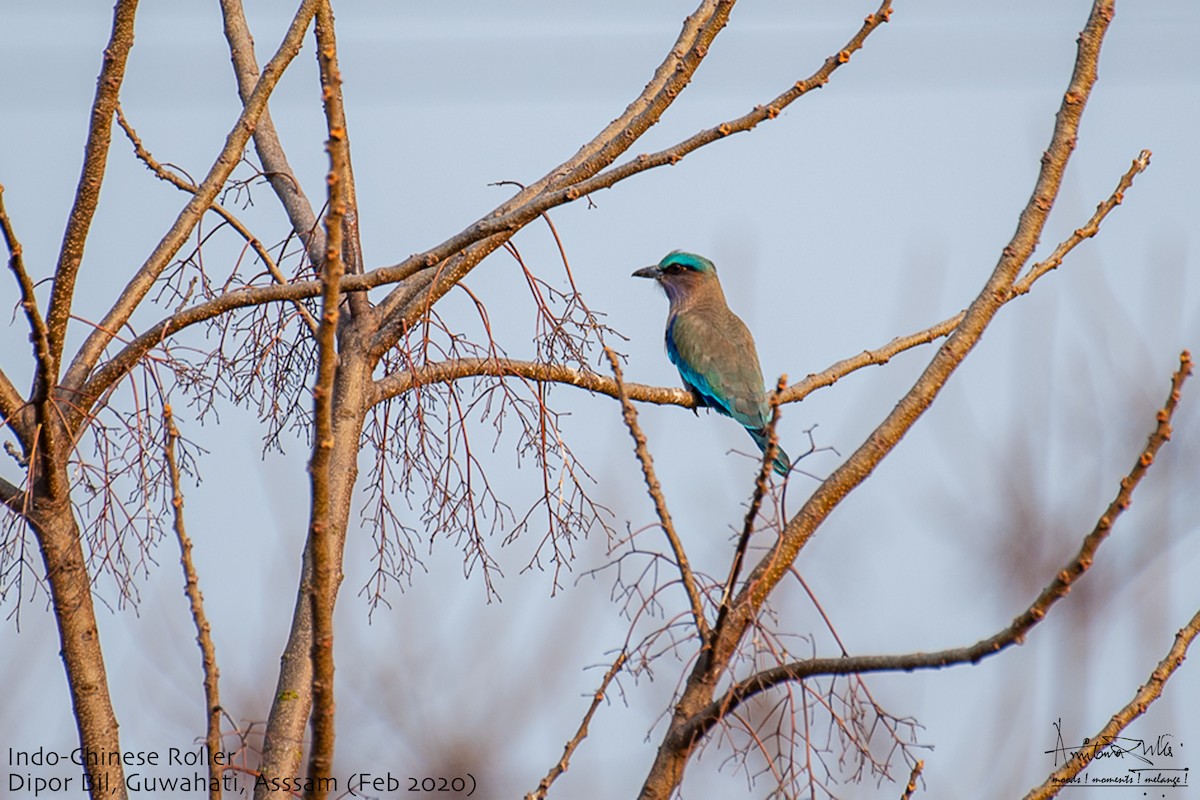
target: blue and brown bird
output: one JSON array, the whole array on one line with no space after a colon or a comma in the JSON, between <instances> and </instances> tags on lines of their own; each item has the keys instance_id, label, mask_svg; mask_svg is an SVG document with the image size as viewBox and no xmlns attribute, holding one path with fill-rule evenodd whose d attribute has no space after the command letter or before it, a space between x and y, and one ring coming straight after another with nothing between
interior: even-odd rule
<instances>
[{"instance_id":1,"label":"blue and brown bird","mask_svg":"<svg viewBox=\"0 0 1200 800\"><path fill-rule=\"evenodd\" d=\"M666 350L670 360L678 369L684 385L692 394L698 407L705 406L731 417L745 427L759 448L765 453L770 410L754 341L746 325L728 308L713 262L701 256L677 250L670 253L656 265L637 270L632 276L655 279L668 296L669 307L665 333ZM778 446L773 465L775 472L786 476L790 468L790 458Z\"/></svg>"}]
</instances>

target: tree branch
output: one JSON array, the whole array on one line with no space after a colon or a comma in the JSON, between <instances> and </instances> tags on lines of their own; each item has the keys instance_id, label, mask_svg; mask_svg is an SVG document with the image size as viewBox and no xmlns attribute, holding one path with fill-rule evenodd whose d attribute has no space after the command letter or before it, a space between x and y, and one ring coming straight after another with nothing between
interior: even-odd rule
<instances>
[{"instance_id":1,"label":"tree branch","mask_svg":"<svg viewBox=\"0 0 1200 800\"><path fill-rule=\"evenodd\" d=\"M707 55L712 42L727 22L735 0L703 0L694 12L685 19L680 35L643 90L627 107L625 111L579 149L576 154L463 231L440 245L397 265L397 270L409 265L425 268L439 267L440 280L426 290L430 299L434 301L470 271L485 255L498 247L516 231L545 211L582 196L569 185L593 175L610 164L657 121L690 81L695 71ZM381 332L383 339L375 348L384 351L391 347L401 334L407 313L422 306L398 287L378 306L385 323ZM461 252L478 243L484 246L469 254ZM493 234L504 234L495 241L484 244ZM440 266L442 262L456 254L455 262ZM553 194L550 189L566 186Z\"/></svg>"},{"instance_id":2,"label":"tree branch","mask_svg":"<svg viewBox=\"0 0 1200 800\"><path fill-rule=\"evenodd\" d=\"M1049 776L1044 783L1027 794L1024 800L1043 800L1056 796L1066 782L1071 780L1091 762L1103 748L1112 743L1121 731L1136 718L1142 715L1161 694L1166 682L1185 659L1189 646L1200 632L1200 611L1196 612L1188 624L1177 633L1172 647L1151 674L1146 684L1140 687L1128 704L1111 717L1108 723L1093 737L1085 739L1084 743L1064 765Z\"/></svg>"},{"instance_id":3,"label":"tree branch","mask_svg":"<svg viewBox=\"0 0 1200 800\"><path fill-rule=\"evenodd\" d=\"M1130 471L1120 481L1117 493L1085 538L1075 556L1063 566L1030 606L1001 631L970 646L925 653L921 652L898 655L848 656L833 658L817 658L783 664L757 673L732 685L720 698L699 711L677 735L687 741L703 735L723 718L751 697L775 686L818 676L937 669L960 664L974 664L1016 644L1022 644L1027 634L1046 617L1050 610L1091 567L1099 547L1108 537L1116 521L1131 504L1133 494L1172 432L1171 422L1179 401L1182 386L1192 372L1193 364L1190 354L1185 350L1180 357L1180 366L1172 377L1170 390L1164 405L1155 413L1156 425Z\"/></svg>"},{"instance_id":4,"label":"tree branch","mask_svg":"<svg viewBox=\"0 0 1200 800\"><path fill-rule=\"evenodd\" d=\"M253 141L265 174L290 221L293 230L305 246L309 261L315 273L320 270L325 246L325 234L307 197L301 188L291 168L268 109L264 108L253 131ZM240 98L244 106L248 104L260 77L254 50L254 43L247 24L241 0L221 0L225 37L229 46Z\"/></svg>"},{"instance_id":5,"label":"tree branch","mask_svg":"<svg viewBox=\"0 0 1200 800\"><path fill-rule=\"evenodd\" d=\"M68 482L63 465L56 456L62 431L55 402L54 387L58 373L49 329L39 310L33 282L24 265L22 246L17 238L3 202L3 188L0 186L0 230L10 253L9 266L16 278L21 291L21 305L30 326L30 338L34 345L35 367L34 385L30 403L34 411L38 435L30 437L16 419L11 426L18 434L25 434L21 439L29 465L30 482L44 482L47 498L58 500L65 496L68 490ZM14 410L20 407L11 395L5 398L5 406L13 405Z\"/></svg>"},{"instance_id":6,"label":"tree branch","mask_svg":"<svg viewBox=\"0 0 1200 800\"><path fill-rule=\"evenodd\" d=\"M190 181L166 169L145 147L118 104L116 110L118 123L134 147L135 154L155 176L183 191L193 194L197 193L198 187ZM289 282L261 241L230 211L214 200L209 207L237 232L255 252L277 284L283 285ZM295 309L311 333L315 335L318 324L310 311L300 301L292 301Z\"/></svg>"},{"instance_id":7,"label":"tree branch","mask_svg":"<svg viewBox=\"0 0 1200 800\"><path fill-rule=\"evenodd\" d=\"M606 347L604 351L612 367L625 423L634 441L636 455L640 463L647 489L655 506L662 529L674 554L675 564L679 571L681 581L689 600L696 629L702 641L709 639L710 631L704 612L703 604L685 551L677 534L659 482L653 467L653 461L646 447L646 439L638 423L636 410L625 393L619 359L611 349Z\"/></svg>"},{"instance_id":8,"label":"tree branch","mask_svg":"<svg viewBox=\"0 0 1200 800\"><path fill-rule=\"evenodd\" d=\"M29 322L36 362L34 395L44 400L50 395L43 376L49 376L52 382L56 374L49 348L47 328L38 308L33 282L24 265L22 246L17 238L3 200L4 187L0 184L0 232L10 255L8 264L16 279L21 293L21 305ZM27 407L27 403L5 373L0 369L0 414L3 418L3 423L16 434L28 457L32 442L29 427L22 419L22 411ZM38 410L38 418L44 417L44 410Z\"/></svg>"},{"instance_id":9,"label":"tree branch","mask_svg":"<svg viewBox=\"0 0 1200 800\"><path fill-rule=\"evenodd\" d=\"M378 354L394 345L404 329L411 326L419 315L516 231L544 212L651 168L678 162L684 155L725 136L754 128L759 122L776 117L781 110L811 89L821 87L878 26L890 18L890 0L884 0L877 13L868 16L858 34L807 80L799 81L781 95L745 115L713 127L657 154L640 156L623 165L599 174L656 122L687 84L712 40L726 22L733 3L729 0L722 14L708 2L689 17L677 43L638 99L575 157L523 191L453 239L461 242L448 250L442 246L413 257L396 268L423 257L427 267L439 266L432 279L418 291L397 289L379 306L385 320L372 351ZM682 52L694 57L694 61L675 61ZM661 78L673 69L677 79L663 82ZM717 13L710 21L701 18L707 13ZM613 126L624 123L624 130ZM440 262L453 256L445 265Z\"/></svg>"},{"instance_id":10,"label":"tree branch","mask_svg":"<svg viewBox=\"0 0 1200 800\"><path fill-rule=\"evenodd\" d=\"M115 6L110 39L106 48L91 111L91 117L82 170L61 248L47 317L49 332L50 355L55 365L61 364L66 331L72 307L74 289L91 223L94 217L104 176L111 137L111 121L124 76L128 56L133 44L137 0L119 0ZM55 373L50 379L57 384L59 375Z\"/></svg>"},{"instance_id":11,"label":"tree branch","mask_svg":"<svg viewBox=\"0 0 1200 800\"><path fill-rule=\"evenodd\" d=\"M966 310L919 332L896 338L880 348L865 351L853 357L837 362L821 372L809 375L783 392L782 402L797 402L817 389L832 385L841 378L865 366L885 364L893 357L909 349L932 342L953 332L965 318ZM1083 241L1096 235L1104 219L1124 199L1124 194L1132 185L1134 178L1149 166L1151 154L1150 150L1142 150L1119 180L1115 191L1097 206L1097 210L1088 221L1057 246L1050 257L1036 264L1012 286L1005 299L1005 303L1028 293L1036 281L1059 266L1070 252Z\"/></svg>"},{"instance_id":12,"label":"tree branch","mask_svg":"<svg viewBox=\"0 0 1200 800\"><path fill-rule=\"evenodd\" d=\"M745 518L721 597L717 618L714 624L712 636L717 638L725 625L732 597L741 571L748 546L762 502L769 489L769 483L775 459L779 451L777 429L780 412L780 395L786 387L786 375L780 375L775 390L770 397L771 415L766 429L767 439L767 446L762 455L762 460Z\"/></svg>"},{"instance_id":13,"label":"tree branch","mask_svg":"<svg viewBox=\"0 0 1200 800\"><path fill-rule=\"evenodd\" d=\"M790 519L778 541L751 572L729 615L730 623L713 644L709 658L696 661L675 710L671 724L641 791L642 800L665 800L676 788L698 739L690 732L692 717L712 701L714 689L736 651L743 636L761 610L763 603L788 571L801 550L832 510L876 468L933 402L949 378L977 342L1001 306L1036 245L1061 185L1064 170L1075 143L1082 112L1095 80L1100 47L1113 13L1113 0L1096 0L1079 40L1074 72L1059 109L1052 137L1030 200L1020 214L1017 229L981 292L967 309L963 319L933 358L916 383L858 449L820 485L798 513Z\"/></svg>"},{"instance_id":14,"label":"tree branch","mask_svg":"<svg viewBox=\"0 0 1200 800\"><path fill-rule=\"evenodd\" d=\"M210 625L204 609L203 595L199 588L198 577L192 557L192 542L186 531L183 511L184 501L176 450L179 434L170 404L163 404L163 418L166 435L165 451L172 494L173 524L181 555L180 561L185 581L184 589L189 602L192 619L197 632L196 641L201 651L206 715L206 744L210 753L223 752L220 724L222 712L219 694L219 669ZM222 800L221 779L226 766L210 758L208 766L210 785L210 800Z\"/></svg>"},{"instance_id":15,"label":"tree branch","mask_svg":"<svg viewBox=\"0 0 1200 800\"><path fill-rule=\"evenodd\" d=\"M544 800L553 782L568 769L571 757L579 745L588 734L589 724L600 704L605 698L605 693L608 686L627 660L628 655L626 651L622 650L603 678L600 686L593 696L593 700L574 737L565 745L562 757L541 780L536 790L527 794L524 800Z\"/></svg>"},{"instance_id":16,"label":"tree branch","mask_svg":"<svg viewBox=\"0 0 1200 800\"><path fill-rule=\"evenodd\" d=\"M561 365L518 360L517 359L461 359L424 365L414 369L390 373L376 381L377 402L395 397L418 386L483 376L498 377L519 377L531 380L566 384L615 398L619 395L616 384L610 377ZM884 364L900 353L949 335L965 319L965 310L924 329L895 339L882 346L842 360L787 387L780 395L780 403L798 402L816 390L830 386L851 373L867 366ZM1120 178L1114 192L1097 206L1097 210L1088 221L1057 246L1050 257L1034 265L1009 291L1004 302L1009 302L1028 293L1036 281L1060 265L1068 254L1085 240L1095 235L1106 217L1122 201L1134 178L1149 166L1151 153L1143 149ZM679 389L626 382L625 389L630 399L644 402L693 408L694 400L689 392Z\"/></svg>"},{"instance_id":17,"label":"tree branch","mask_svg":"<svg viewBox=\"0 0 1200 800\"><path fill-rule=\"evenodd\" d=\"M320 73L328 133L328 212L326 216L326 248L321 276L324 286L321 323L317 333L318 373L313 392L313 447L310 465L312 504L308 544L312 566L311 602L312 610L312 741L309 754L307 800L324 800L328 793L327 781L331 775L335 738L334 667L334 638L333 615L340 578L339 552L331 492L331 470L334 441L334 387L338 367L337 334L341 298L340 283L345 267L342 257L343 227L349 192L349 162L336 47L333 37L333 14L328 1L318 4L315 28Z\"/></svg>"},{"instance_id":18,"label":"tree branch","mask_svg":"<svg viewBox=\"0 0 1200 800\"><path fill-rule=\"evenodd\" d=\"M901 800L911 800L916 790L918 780L924 768L924 760L918 760L914 765L911 771L909 780L901 797Z\"/></svg>"},{"instance_id":19,"label":"tree branch","mask_svg":"<svg viewBox=\"0 0 1200 800\"><path fill-rule=\"evenodd\" d=\"M74 358L63 382L69 389L80 389L112 338L112 333L126 324L145 295L190 234L236 165L258 119L283 72L301 48L303 36L320 0L303 0L278 50L269 63L205 178L148 259L125 287L103 319L90 333Z\"/></svg>"},{"instance_id":20,"label":"tree branch","mask_svg":"<svg viewBox=\"0 0 1200 800\"><path fill-rule=\"evenodd\" d=\"M1113 0L1096 0L1086 25L1079 38L1074 73L1061 103L1052 137L1030 200L1020 214L1017 229L984 287L965 312L961 321L914 385L864 443L821 486L789 522L779 543L766 555L752 573L738 603L741 608L739 631L723 644L730 653L743 630L829 512L873 471L933 402L952 373L970 352L1010 293L1020 271L1033 252L1062 183L1062 177L1076 141L1081 115L1095 80L1101 42L1113 15Z\"/></svg>"}]
</instances>

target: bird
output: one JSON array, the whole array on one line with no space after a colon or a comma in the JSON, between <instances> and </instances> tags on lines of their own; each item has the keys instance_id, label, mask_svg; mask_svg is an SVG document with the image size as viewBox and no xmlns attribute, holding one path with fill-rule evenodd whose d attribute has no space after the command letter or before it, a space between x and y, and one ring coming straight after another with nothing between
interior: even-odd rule
<instances>
[{"instance_id":1,"label":"bird","mask_svg":"<svg viewBox=\"0 0 1200 800\"><path fill-rule=\"evenodd\" d=\"M754 340L745 323L728 307L712 261L697 254L676 250L666 255L659 263L633 272L632 277L654 279L666 293L669 303L665 332L667 356L678 370L685 388L691 393L698 407L707 407L732 418L745 428L761 451L766 452L770 412ZM775 472L786 477L792 463L782 448L777 446L773 466Z\"/></svg>"}]
</instances>

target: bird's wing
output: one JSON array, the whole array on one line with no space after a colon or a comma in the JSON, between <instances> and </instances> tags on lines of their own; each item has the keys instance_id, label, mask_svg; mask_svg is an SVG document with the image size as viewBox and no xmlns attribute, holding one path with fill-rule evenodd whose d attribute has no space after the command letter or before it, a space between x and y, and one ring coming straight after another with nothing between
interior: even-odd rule
<instances>
[{"instance_id":1,"label":"bird's wing","mask_svg":"<svg viewBox=\"0 0 1200 800\"><path fill-rule=\"evenodd\" d=\"M743 322L728 309L709 310L703 309L677 314L669 323L666 334L668 356L678 369L685 384L707 405L733 418L747 428L761 429L768 421L767 406L759 363L753 339Z\"/></svg>"}]
</instances>

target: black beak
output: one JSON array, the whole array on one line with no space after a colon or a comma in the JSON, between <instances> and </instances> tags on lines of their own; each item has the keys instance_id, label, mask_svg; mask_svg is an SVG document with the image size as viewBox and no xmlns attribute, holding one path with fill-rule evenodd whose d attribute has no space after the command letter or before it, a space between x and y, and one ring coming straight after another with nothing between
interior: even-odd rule
<instances>
[{"instance_id":1,"label":"black beak","mask_svg":"<svg viewBox=\"0 0 1200 800\"><path fill-rule=\"evenodd\" d=\"M652 265L640 269L632 273L632 277L637 277L653 279L658 279L661 275L661 271L657 265Z\"/></svg>"}]
</instances>

